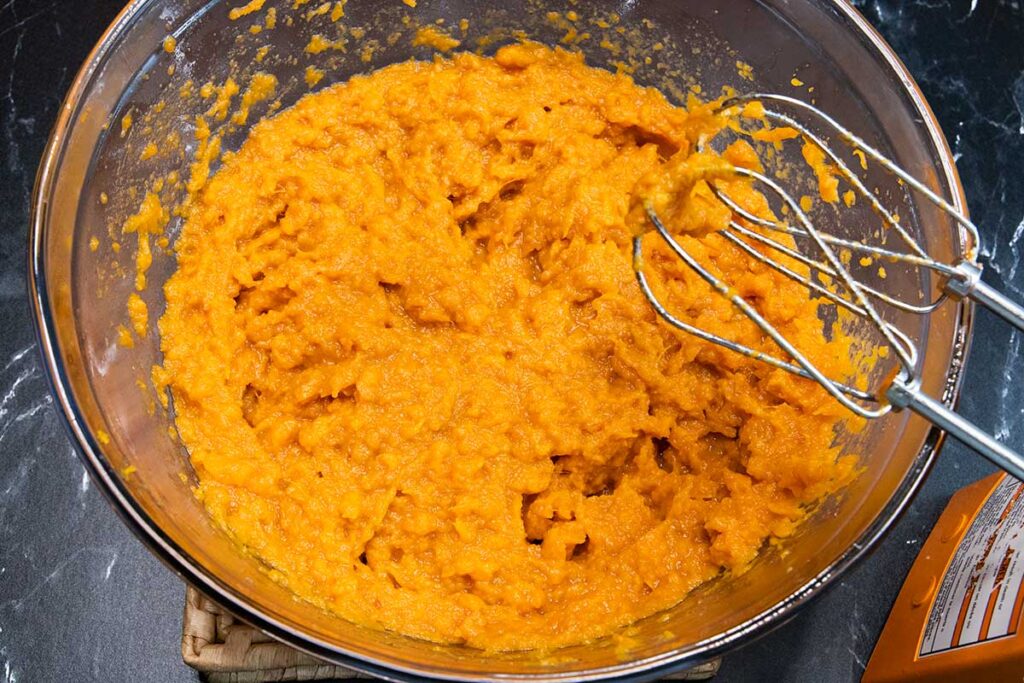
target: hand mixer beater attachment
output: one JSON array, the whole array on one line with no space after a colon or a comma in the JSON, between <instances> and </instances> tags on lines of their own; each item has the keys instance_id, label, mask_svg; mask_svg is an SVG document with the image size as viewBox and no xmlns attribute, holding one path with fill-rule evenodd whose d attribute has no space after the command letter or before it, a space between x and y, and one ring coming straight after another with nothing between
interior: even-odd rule
<instances>
[{"instance_id":1,"label":"hand mixer beater attachment","mask_svg":"<svg viewBox=\"0 0 1024 683\"><path fill-rule=\"evenodd\" d=\"M948 299L969 299L987 308L1024 331L1024 309L980 280L982 270L976 259L979 241L978 230L969 218L919 180L815 106L787 96L759 93L723 99L715 112L730 122L726 129L746 137L751 134L740 119L756 119L764 122L765 130L776 126L820 151L831 172L849 186L848 202L863 200L882 221L884 239L847 239L825 231L780 180L783 174L770 175L765 170L734 166L732 173L750 180L766 197L774 199L787 221L756 215L733 200L716 179L707 179L711 191L734 214L727 228L717 233L751 257L805 286L809 293L856 316L890 351L895 367L875 389L866 391L824 373L751 304L690 253L666 226L650 202L644 208L654 231L683 262L752 322L789 357L788 361L696 327L673 315L657 297L644 270L643 234L633 238L633 265L640 287L657 314L672 326L702 339L820 384L830 395L855 414L868 419L879 418L894 410L911 410L941 428L1017 478L1024 480L1024 458L922 390L918 349L909 336L884 318L881 312L886 306L910 315L931 315ZM868 181L853 171L838 152L816 130L849 147L897 179L897 183L949 215L960 228L965 247L961 260L949 264L933 258L902 224L899 216L884 205L879 192L868 189ZM850 266L850 253L928 271L940 281L937 294L931 301L915 301L861 281ZM702 140L697 149L702 152L710 141Z\"/></svg>"}]
</instances>

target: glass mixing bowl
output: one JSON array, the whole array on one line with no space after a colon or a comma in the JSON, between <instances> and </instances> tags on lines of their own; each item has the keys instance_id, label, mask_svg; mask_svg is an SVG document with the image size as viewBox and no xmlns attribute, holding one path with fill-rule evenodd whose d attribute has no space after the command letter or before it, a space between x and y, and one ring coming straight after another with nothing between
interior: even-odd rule
<instances>
[{"instance_id":1,"label":"glass mixing bowl","mask_svg":"<svg viewBox=\"0 0 1024 683\"><path fill-rule=\"evenodd\" d=\"M385 64L432 54L409 40L415 24L444 19L454 31L459 19L468 18L464 46L487 34L499 44L517 30L554 45L565 32L547 11L602 11L609 25L587 24L594 36L582 46L592 64L611 67L624 56L598 44L601 30L632 45L639 64L634 77L679 96L697 81L708 94L724 85L792 94L794 75L815 87L813 98L963 210L964 201L950 152L922 94L893 53L852 7L839 0L623 0L598 6L524 0L422 0L414 11L396 0L350 0L340 24L365 27L375 50L329 49L315 56L304 50L313 34L337 29L328 16L300 17L320 2L299 9L288 23L293 0L268 2L281 10L276 28L266 28L266 10L231 21L231 3L218 0L137 0L128 5L101 40L74 81L47 148L34 195L31 246L31 295L46 365L66 421L95 480L136 534L177 573L249 622L299 649L356 669L392 679L650 679L699 663L783 622L876 543L914 493L934 457L942 435L915 416L893 415L841 440L847 450L860 456L863 473L846 491L819 505L795 536L763 553L746 574L709 582L676 607L600 641L539 656L529 653L490 654L455 646L441 646L357 626L295 599L213 525L190 490L194 475L148 380L151 366L159 362L159 341L152 332L129 349L118 345L118 326L126 323L125 303L133 288L135 238L119 235L121 223L137 209L142 190L174 169L186 174L195 151L194 119L210 102L177 96L185 81L222 83L231 74L242 84L257 70L275 73L282 107L306 93L305 67L314 63L327 75L318 87ZM920 344L924 389L950 403L955 399L970 335L971 308L949 304L931 317L895 320ZM935 256L952 262L964 248L964 235L938 210L915 203L886 176L870 177ZM173 254L158 247L145 294L152 323L163 311L161 285L174 269ZM139 157L146 139L178 134L183 144L148 160ZM224 125L224 149L236 149L244 137L244 126ZM902 274L901 288L929 288L920 275ZM753 66L753 83L737 76L737 61ZM252 120L268 111L266 101L253 107ZM171 241L181 225L174 218L166 230ZM120 239L124 247L115 254L109 240ZM855 231L856 220L840 226Z\"/></svg>"}]
</instances>

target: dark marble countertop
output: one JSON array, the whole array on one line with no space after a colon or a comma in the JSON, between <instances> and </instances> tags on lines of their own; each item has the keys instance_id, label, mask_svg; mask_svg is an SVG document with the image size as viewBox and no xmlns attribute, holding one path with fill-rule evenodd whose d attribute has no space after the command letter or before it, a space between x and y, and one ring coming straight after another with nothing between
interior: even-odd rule
<instances>
[{"instance_id":1,"label":"dark marble countertop","mask_svg":"<svg viewBox=\"0 0 1024 683\"><path fill-rule=\"evenodd\" d=\"M0 682L78 680L121 681L194 681L198 677L182 663L179 650L184 585L133 538L88 479L57 417L37 354L26 295L25 270L29 195L45 140L73 74L124 0L0 0L0 269ZM887 38L915 76L935 110L955 151L973 215L983 231L988 280L1024 299L1024 172L1024 13L1019 2L1007 0L880 0L855 3ZM858 679L910 563L951 493L991 471L987 463L958 444L948 442L921 493L878 549L788 624L725 658L719 681L809 681ZM1024 363L1020 351L1022 336L981 313L961 405L963 413L1021 450L1024 446Z\"/></svg>"}]
</instances>

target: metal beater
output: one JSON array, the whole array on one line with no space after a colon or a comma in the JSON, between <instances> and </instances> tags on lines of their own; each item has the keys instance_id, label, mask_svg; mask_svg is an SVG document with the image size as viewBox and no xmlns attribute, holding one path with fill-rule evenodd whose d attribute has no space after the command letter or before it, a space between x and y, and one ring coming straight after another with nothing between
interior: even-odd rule
<instances>
[{"instance_id":1,"label":"metal beater","mask_svg":"<svg viewBox=\"0 0 1024 683\"><path fill-rule=\"evenodd\" d=\"M699 338L816 382L847 409L864 418L873 419L908 408L972 448L1015 477L1024 480L1024 458L939 401L923 393L918 372L918 351L912 340L880 315L878 305L891 306L913 314L929 315L948 298L971 300L989 309L1019 329L1024 330L1024 308L981 281L982 267L977 263L978 229L968 218L940 196L818 108L800 100L781 95L758 93L724 99L716 110L723 116L738 115L747 104L760 103L764 113L757 118L795 130L806 142L818 146L836 172L860 198L864 199L903 245L905 250L839 238L819 229L791 193L766 173L735 166L735 175L751 178L766 195L774 195L788 210L789 222L775 221L750 213L731 199L713 179L708 183L714 193L734 214L729 227L718 234L754 258L806 287L813 293L867 321L893 353L898 371L874 391L863 391L825 375L749 303L694 258L671 234L649 203L645 211L655 231L681 260L761 329L791 358L786 361L693 326L669 313L652 290L644 270L642 234L633 238L633 266L641 289L658 315L675 327ZM839 140L866 156L951 217L965 230L969 246L963 259L953 265L935 260L923 248L830 145L794 114L834 132ZM908 301L859 281L836 252L839 248L932 271L941 279L941 294L927 304ZM803 275L762 252L779 253L806 266L810 275ZM772 232L789 234L792 238L788 245L771 237ZM841 286L825 287L816 273ZM751 224L767 229L760 232L748 228ZM697 146L704 150L708 140Z\"/></svg>"}]
</instances>

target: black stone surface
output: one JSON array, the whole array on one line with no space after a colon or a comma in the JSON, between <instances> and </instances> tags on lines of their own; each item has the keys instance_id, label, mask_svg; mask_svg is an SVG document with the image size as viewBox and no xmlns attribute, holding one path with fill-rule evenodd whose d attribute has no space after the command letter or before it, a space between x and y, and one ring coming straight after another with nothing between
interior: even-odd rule
<instances>
[{"instance_id":1,"label":"black stone surface","mask_svg":"<svg viewBox=\"0 0 1024 683\"><path fill-rule=\"evenodd\" d=\"M72 77L93 44L123 4L121 0L0 0L0 683L39 681L195 681L197 676L184 666L178 653L184 586L131 536L87 478L59 422L39 364L24 286L29 194L45 140ZM1008 0L881 0L855 3L894 46L923 88L954 147L973 214L985 235L986 279L1024 299L1024 126L1024 11ZM858 679L901 583L921 544L951 493L992 470L985 462L956 443L949 443L919 496L879 549L790 623L727 657L719 681L841 681ZM1021 336L981 314L962 402L963 413L1021 450L1024 446L1024 361L1021 356Z\"/></svg>"}]
</instances>

